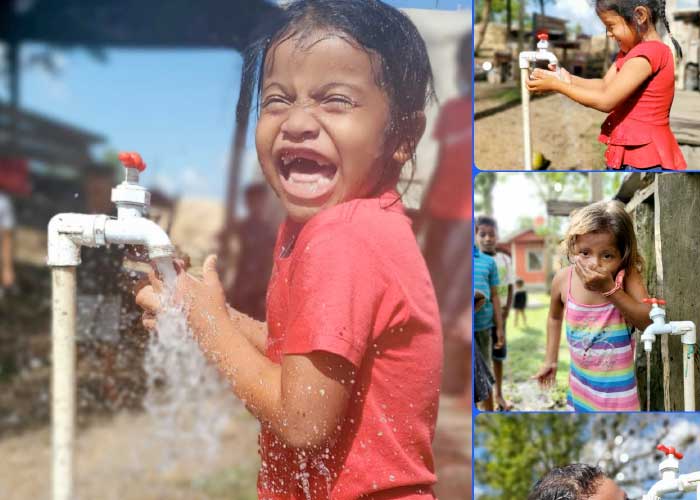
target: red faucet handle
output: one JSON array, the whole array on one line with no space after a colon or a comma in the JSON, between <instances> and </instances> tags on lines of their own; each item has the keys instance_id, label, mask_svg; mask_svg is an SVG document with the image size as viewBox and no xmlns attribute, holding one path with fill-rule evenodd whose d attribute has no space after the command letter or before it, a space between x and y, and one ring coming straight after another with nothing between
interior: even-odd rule
<instances>
[{"instance_id":1,"label":"red faucet handle","mask_svg":"<svg viewBox=\"0 0 700 500\"><path fill-rule=\"evenodd\" d=\"M544 40L549 40L549 36L548 33L544 32L537 34L537 39L541 41Z\"/></svg>"},{"instance_id":2,"label":"red faucet handle","mask_svg":"<svg viewBox=\"0 0 700 500\"><path fill-rule=\"evenodd\" d=\"M647 298L643 299L643 302L647 304L666 305L666 301L662 299L652 298Z\"/></svg>"},{"instance_id":3,"label":"red faucet handle","mask_svg":"<svg viewBox=\"0 0 700 500\"><path fill-rule=\"evenodd\" d=\"M139 154L135 152L120 152L118 156L120 161L124 166L126 168L135 168L140 171L144 171L146 167L145 163Z\"/></svg>"},{"instance_id":4,"label":"red faucet handle","mask_svg":"<svg viewBox=\"0 0 700 500\"><path fill-rule=\"evenodd\" d=\"M658 450L667 455L670 456L672 455L679 460L683 458L683 454L679 452L673 447L668 447L662 444L661 444L657 446L657 450Z\"/></svg>"}]
</instances>

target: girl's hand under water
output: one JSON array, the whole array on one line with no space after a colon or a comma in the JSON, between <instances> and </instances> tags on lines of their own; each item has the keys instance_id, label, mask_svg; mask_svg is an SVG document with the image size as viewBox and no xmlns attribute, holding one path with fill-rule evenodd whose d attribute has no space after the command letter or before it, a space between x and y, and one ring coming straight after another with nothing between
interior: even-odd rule
<instances>
[{"instance_id":1,"label":"girl's hand under water","mask_svg":"<svg viewBox=\"0 0 700 500\"><path fill-rule=\"evenodd\" d=\"M216 330L215 326L220 319L229 319L230 315L226 306L224 292L216 270L216 256L210 254L205 261L202 268L203 276L199 279L185 272L185 263L177 260L173 261L177 274L177 278L174 289L170 298L174 306L182 308L188 317L188 323L194 334L200 340L207 334L211 334ZM156 316L162 311L168 293L163 282L153 268L148 274L148 285L143 286L137 291L135 301L144 311L142 322L145 328L153 331L156 327Z\"/></svg>"}]
</instances>

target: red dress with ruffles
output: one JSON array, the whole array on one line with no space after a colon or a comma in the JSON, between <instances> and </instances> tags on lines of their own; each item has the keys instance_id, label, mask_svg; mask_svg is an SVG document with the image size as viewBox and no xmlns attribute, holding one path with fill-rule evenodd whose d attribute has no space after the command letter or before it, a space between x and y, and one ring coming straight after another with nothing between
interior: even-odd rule
<instances>
[{"instance_id":1,"label":"red dress with ruffles","mask_svg":"<svg viewBox=\"0 0 700 500\"><path fill-rule=\"evenodd\" d=\"M675 91L674 61L670 48L661 41L646 41L638 44L627 53L618 54L615 64L619 72L627 60L637 57L645 57L652 67L652 74L630 97L611 112L603 124L599 140L608 146L605 155L606 165L613 169L619 169L625 166L642 169L660 166L665 169L674 170L685 170L687 166L679 146L670 128L669 117Z\"/></svg>"}]
</instances>

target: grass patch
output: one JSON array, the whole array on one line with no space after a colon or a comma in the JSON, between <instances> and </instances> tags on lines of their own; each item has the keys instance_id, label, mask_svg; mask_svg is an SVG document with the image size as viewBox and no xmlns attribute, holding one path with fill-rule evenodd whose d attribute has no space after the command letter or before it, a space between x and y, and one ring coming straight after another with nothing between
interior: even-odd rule
<instances>
[{"instance_id":1,"label":"grass patch","mask_svg":"<svg viewBox=\"0 0 700 500\"><path fill-rule=\"evenodd\" d=\"M530 294L528 300L533 306L526 309L527 322L528 326L519 325L516 329L513 312L509 316L506 330L508 353L504 368L504 385L523 383L528 381L537 371L544 361L546 345L546 330L549 301L549 295L541 294ZM570 363L570 356L565 337L564 328L562 328L562 338L559 350L559 359L556 385L552 390L551 397L558 405L565 405Z\"/></svg>"},{"instance_id":2,"label":"grass patch","mask_svg":"<svg viewBox=\"0 0 700 500\"><path fill-rule=\"evenodd\" d=\"M495 99L501 100L505 102L516 101L520 101L522 96L521 97L521 92L519 87L515 88L507 88L500 91L493 96L494 100Z\"/></svg>"}]
</instances>

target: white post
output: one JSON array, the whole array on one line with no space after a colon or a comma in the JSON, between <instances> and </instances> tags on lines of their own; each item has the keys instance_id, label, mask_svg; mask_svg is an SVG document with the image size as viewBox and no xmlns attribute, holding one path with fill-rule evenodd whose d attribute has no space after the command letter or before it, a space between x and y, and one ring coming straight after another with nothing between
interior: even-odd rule
<instances>
[{"instance_id":1,"label":"white post","mask_svg":"<svg viewBox=\"0 0 700 500\"><path fill-rule=\"evenodd\" d=\"M530 96L526 84L529 77L529 68L521 68L521 94L522 108L523 130L524 168L525 166L525 170L532 170L532 143L530 117Z\"/></svg>"},{"instance_id":2,"label":"white post","mask_svg":"<svg viewBox=\"0 0 700 500\"><path fill-rule=\"evenodd\" d=\"M75 430L75 402L76 398L75 377L76 352L75 343L76 313L76 266L52 268L52 306L53 310L52 325L52 433L53 454L52 475L52 500L73 500L73 454Z\"/></svg>"},{"instance_id":3,"label":"white post","mask_svg":"<svg viewBox=\"0 0 700 500\"><path fill-rule=\"evenodd\" d=\"M683 344L683 366L684 388L684 411L689 412L695 412L695 365L694 361L695 349L695 344Z\"/></svg>"}]
</instances>

